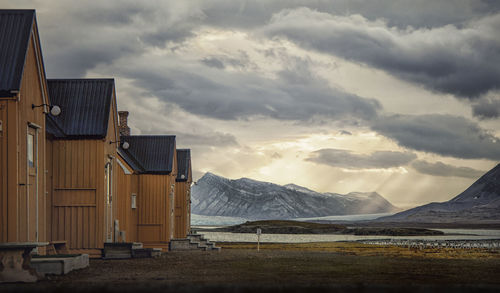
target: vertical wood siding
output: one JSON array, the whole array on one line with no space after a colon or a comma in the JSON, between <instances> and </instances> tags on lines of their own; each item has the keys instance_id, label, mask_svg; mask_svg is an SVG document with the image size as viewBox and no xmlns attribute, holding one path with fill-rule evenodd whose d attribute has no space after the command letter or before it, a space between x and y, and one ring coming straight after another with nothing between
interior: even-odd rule
<instances>
[{"instance_id":1,"label":"vertical wood siding","mask_svg":"<svg viewBox=\"0 0 500 293\"><path fill-rule=\"evenodd\" d=\"M52 240L66 240L70 250L93 249L102 249L105 240L106 226L113 233L113 225L118 213L118 207L116 194L118 185L116 173L120 170L116 160L116 143L110 144L109 142L117 140L117 131L116 102L113 97L109 118L108 132L106 138L101 140L82 139L68 140L52 140L52 166L52 195L51 199L52 213L52 229L51 236ZM111 158L112 180L111 195L112 209L107 209L105 165ZM109 212L113 213L110 221L106 222L106 217Z\"/></svg>"},{"instance_id":2,"label":"vertical wood siding","mask_svg":"<svg viewBox=\"0 0 500 293\"><path fill-rule=\"evenodd\" d=\"M103 237L101 224L104 218L98 212L100 203L103 198L103 177L104 164L102 158L104 157L103 140L54 140L52 144L52 184L53 188L52 197L52 240L66 240L70 249L90 249L102 247Z\"/></svg>"},{"instance_id":3,"label":"vertical wood siding","mask_svg":"<svg viewBox=\"0 0 500 293\"><path fill-rule=\"evenodd\" d=\"M39 105L44 103L42 93L47 95L43 69L39 67L42 61L36 57L41 55L39 49L35 44L36 33L36 24L34 24L32 36L30 39L23 72L20 91L17 97L2 100L0 110L3 130L0 136L0 210L2 214L0 218L0 242L31 241L46 241L46 230L45 213L46 209L45 194L45 118L42 107L32 109L31 104ZM26 155L27 143L27 133L29 122L38 125L36 144L38 148L36 154L38 162L37 177L31 177L31 186L28 179ZM31 199L28 193L29 187L36 188L31 194ZM38 198L38 206L36 200L35 194Z\"/></svg>"},{"instance_id":4,"label":"vertical wood siding","mask_svg":"<svg viewBox=\"0 0 500 293\"><path fill-rule=\"evenodd\" d=\"M189 202L190 200L189 196L190 188L190 184L187 182L177 182L175 187L176 191L175 198L175 227L174 238L186 238L189 232L190 228L190 216L189 218L190 210L190 206Z\"/></svg>"},{"instance_id":5,"label":"vertical wood siding","mask_svg":"<svg viewBox=\"0 0 500 293\"><path fill-rule=\"evenodd\" d=\"M139 191L137 196L138 212L138 240L147 243L165 243L169 242L173 233L173 203L176 190L172 188L172 184L176 181L172 175L159 175L141 174L139 177Z\"/></svg>"},{"instance_id":6,"label":"vertical wood siding","mask_svg":"<svg viewBox=\"0 0 500 293\"><path fill-rule=\"evenodd\" d=\"M118 241L134 242L138 241L137 236L137 208L132 209L131 204L131 195L135 193L137 198L138 191L137 189L138 175L130 174L126 174L121 167L118 167L116 172L117 184L116 200L117 206L117 218L119 221L120 230L125 232L125 239L118 239Z\"/></svg>"}]
</instances>

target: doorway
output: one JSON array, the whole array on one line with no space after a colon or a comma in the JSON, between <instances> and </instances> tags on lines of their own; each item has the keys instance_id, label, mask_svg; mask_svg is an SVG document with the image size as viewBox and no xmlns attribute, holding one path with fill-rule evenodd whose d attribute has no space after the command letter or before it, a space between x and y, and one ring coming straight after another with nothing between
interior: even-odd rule
<instances>
[{"instance_id":1,"label":"doorway","mask_svg":"<svg viewBox=\"0 0 500 293\"><path fill-rule=\"evenodd\" d=\"M38 142L38 129L29 124L27 134L27 147L26 151L27 171L26 194L26 224L27 242L38 242L38 177L39 165Z\"/></svg>"},{"instance_id":2,"label":"doorway","mask_svg":"<svg viewBox=\"0 0 500 293\"><path fill-rule=\"evenodd\" d=\"M113 236L114 232L113 225L113 178L112 159L109 157L105 166L105 182L106 188L105 186L106 191L105 200L105 242L113 242Z\"/></svg>"}]
</instances>

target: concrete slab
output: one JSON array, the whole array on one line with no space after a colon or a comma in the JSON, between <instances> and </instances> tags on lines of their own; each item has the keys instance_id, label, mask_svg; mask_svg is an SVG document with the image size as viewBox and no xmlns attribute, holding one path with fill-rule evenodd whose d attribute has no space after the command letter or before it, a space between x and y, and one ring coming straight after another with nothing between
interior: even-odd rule
<instances>
[{"instance_id":1,"label":"concrete slab","mask_svg":"<svg viewBox=\"0 0 500 293\"><path fill-rule=\"evenodd\" d=\"M31 260L31 254L32 250L40 246L45 246L49 244L45 242L10 242L6 243L0 243L0 283L15 282L35 282L43 277L43 275L39 274L30 266Z\"/></svg>"},{"instance_id":2,"label":"concrete slab","mask_svg":"<svg viewBox=\"0 0 500 293\"><path fill-rule=\"evenodd\" d=\"M130 242L125 242L121 243L104 243L103 256L104 259L125 259L132 258L132 252L134 245L134 243Z\"/></svg>"},{"instance_id":3,"label":"concrete slab","mask_svg":"<svg viewBox=\"0 0 500 293\"><path fill-rule=\"evenodd\" d=\"M62 255L40 256L32 258L31 265L37 272L44 274L48 274L63 275L75 270L81 269L85 268L89 266L89 254L79 254L77 255Z\"/></svg>"}]
</instances>

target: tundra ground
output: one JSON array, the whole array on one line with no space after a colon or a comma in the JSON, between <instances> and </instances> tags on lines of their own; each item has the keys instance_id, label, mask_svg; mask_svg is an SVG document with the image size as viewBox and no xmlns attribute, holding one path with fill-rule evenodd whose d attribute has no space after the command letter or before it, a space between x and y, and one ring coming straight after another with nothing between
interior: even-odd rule
<instances>
[{"instance_id":1,"label":"tundra ground","mask_svg":"<svg viewBox=\"0 0 500 293\"><path fill-rule=\"evenodd\" d=\"M96 290L111 292L134 292L147 291L180 292L301 292L307 289L317 292L397 292L403 290L407 292L440 292L446 291L469 292L478 291L493 292L500 290L500 255L497 251L475 250L409 250L405 248L376 246L354 243L262 244L260 252L256 251L256 244L240 243L217 243L223 247L222 252L202 251L168 252L158 258L150 259L107 260L92 259L89 268L72 272L65 276L54 276L34 284L16 284L0 285L0 292L32 291L87 292Z\"/></svg>"}]
</instances>

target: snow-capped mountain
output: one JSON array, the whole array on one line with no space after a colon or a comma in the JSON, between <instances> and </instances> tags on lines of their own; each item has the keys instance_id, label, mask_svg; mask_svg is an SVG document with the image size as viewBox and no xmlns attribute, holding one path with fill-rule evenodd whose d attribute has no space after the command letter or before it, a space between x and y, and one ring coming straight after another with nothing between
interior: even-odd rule
<instances>
[{"instance_id":1,"label":"snow-capped mountain","mask_svg":"<svg viewBox=\"0 0 500 293\"><path fill-rule=\"evenodd\" d=\"M401 212L389 217L380 218L379 221L400 222L446 223L453 222L481 222L485 223L490 222L500 222L500 164L499 164L484 175L463 192L447 202L436 203L432 203Z\"/></svg>"},{"instance_id":2,"label":"snow-capped mountain","mask_svg":"<svg viewBox=\"0 0 500 293\"><path fill-rule=\"evenodd\" d=\"M317 217L338 215L384 213L395 211L395 207L376 192L368 193L353 192L346 195L331 193L319 193L301 186L290 184L284 186L245 178L234 180L227 179L207 172L192 188L192 213L201 215L239 217L251 219L283 219Z\"/></svg>"}]
</instances>

